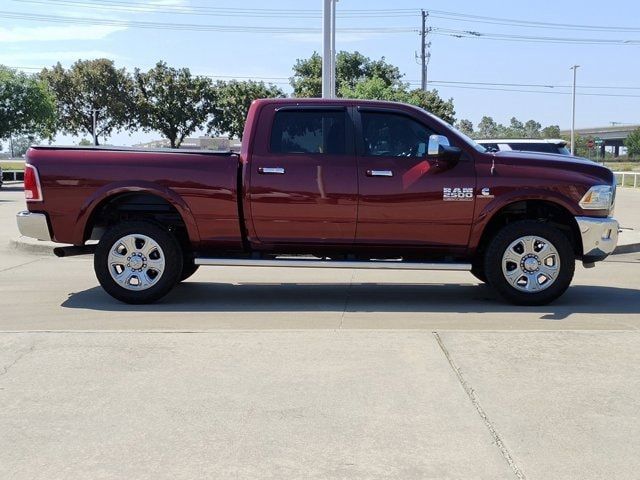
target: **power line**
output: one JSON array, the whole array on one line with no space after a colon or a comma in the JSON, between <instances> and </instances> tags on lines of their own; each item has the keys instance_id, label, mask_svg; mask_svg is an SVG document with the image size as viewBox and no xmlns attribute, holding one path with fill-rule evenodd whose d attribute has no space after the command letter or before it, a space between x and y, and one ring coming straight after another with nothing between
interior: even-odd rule
<instances>
[{"instance_id":1,"label":"power line","mask_svg":"<svg viewBox=\"0 0 640 480\"><path fill-rule=\"evenodd\" d=\"M230 8L203 6L155 5L135 3L123 1L93 2L86 0L13 0L14 2L36 4L55 4L63 6L130 12L146 12L168 14L201 15L236 17L245 17L249 15L256 17L299 18L322 18L317 10L286 9ZM374 17L386 18L390 16L395 17L409 17L414 15L416 10L396 11L389 9L374 10L346 10L341 12L340 17Z\"/></svg>"},{"instance_id":2,"label":"power line","mask_svg":"<svg viewBox=\"0 0 640 480\"><path fill-rule=\"evenodd\" d=\"M480 87L461 85L449 85L441 85L450 88L466 89L488 91L496 91L520 93L532 93L552 95L571 95L571 92L561 92L538 90L533 90L517 89L493 87ZM635 98L640 98L640 95L620 94L590 93L576 93L577 96L606 97ZM433 81L430 83L437 83L439 82ZM415 83L416 87L419 84Z\"/></svg>"},{"instance_id":3,"label":"power line","mask_svg":"<svg viewBox=\"0 0 640 480\"><path fill-rule=\"evenodd\" d=\"M434 27L432 32L436 35L441 35L459 38L486 39L508 41L519 41L541 43L585 44L627 45L636 45L640 44L640 40L618 39L577 38L559 37L533 36L505 34L491 33L467 30L458 30Z\"/></svg>"},{"instance_id":4,"label":"power line","mask_svg":"<svg viewBox=\"0 0 640 480\"><path fill-rule=\"evenodd\" d=\"M177 30L236 33L293 33L304 34L321 32L320 28L296 27L275 27L232 25L221 25L163 22L134 21L98 18L82 18L12 12L0 11L0 18L20 19L51 23L93 25L115 26L150 29L167 30ZM416 28L396 27L382 27L378 28L342 28L337 30L346 33L398 33L415 32Z\"/></svg>"},{"instance_id":5,"label":"power line","mask_svg":"<svg viewBox=\"0 0 640 480\"><path fill-rule=\"evenodd\" d=\"M558 23L534 21L474 15L444 11L436 10L431 10L432 17L437 18L477 23L497 24L502 25L517 26L533 28L561 28L567 30L582 30L599 31L622 32L640 32L640 27L610 26Z\"/></svg>"},{"instance_id":6,"label":"power line","mask_svg":"<svg viewBox=\"0 0 640 480\"><path fill-rule=\"evenodd\" d=\"M517 88L512 87L533 87L556 88L571 88L570 86L564 85L527 84L509 83L469 82L431 80L430 84L437 86L449 88L468 89L484 91L494 91L520 93L531 93L561 95L570 95L572 92L567 92L536 90ZM232 79L261 81L278 85L290 85L289 81L289 77L266 77L250 76L228 75L198 75L216 80ZM587 96L621 98L640 98L640 95L600 93L591 93L585 92L576 94L579 96ZM610 86L579 86L578 89L640 90L640 87ZM12 66L7 68L25 70L40 71L42 68L32 67L26 67ZM421 81L408 81L409 85L415 87L420 87Z\"/></svg>"},{"instance_id":7,"label":"power line","mask_svg":"<svg viewBox=\"0 0 640 480\"><path fill-rule=\"evenodd\" d=\"M236 33L265 33L269 34L288 33L308 34L321 32L320 28L274 26L276 27L236 25L221 25L186 23L142 21L99 18L84 18L0 11L0 18L18 19L52 23L110 26L165 30L171 30ZM543 43L626 45L640 45L640 40L549 37L514 35L430 27L430 33L458 38L486 39L504 41ZM415 28L397 26L399 27L355 27L337 29L344 33L398 33L417 32Z\"/></svg>"},{"instance_id":8,"label":"power line","mask_svg":"<svg viewBox=\"0 0 640 480\"><path fill-rule=\"evenodd\" d=\"M117 0L13 0L13 2L50 5L54 4L84 8L103 9L134 12L143 12L194 15L208 15L238 17L244 17L248 16L259 17L294 18L321 18L320 10L308 9L241 8L230 8L192 5L188 6L172 5L153 5ZM476 15L432 9L428 12L432 17L450 21L535 28L574 30L606 32L640 32L640 27L592 25L535 21L500 17ZM420 10L412 8L390 8L388 9L341 9L337 16L345 18L369 18L414 17L420 14Z\"/></svg>"},{"instance_id":9,"label":"power line","mask_svg":"<svg viewBox=\"0 0 640 480\"><path fill-rule=\"evenodd\" d=\"M547 89L570 89L572 85L533 83L515 83L493 82L478 82L464 81L442 80L430 80L429 83L449 87L463 86L486 87L523 87ZM216 79L235 79L271 82L278 84L288 84L291 77L283 76L267 76L245 75L214 75L206 74L201 76ZM580 90L589 90L593 89L602 90L640 90L640 86L599 85L580 85L576 87ZM41 71L42 67L16 66L8 66L7 68L20 70ZM421 80L410 80L406 81L411 85L421 85ZM539 90L532 90L532 92L549 93L555 93L553 92L546 92ZM567 92L555 92L566 94Z\"/></svg>"}]
</instances>

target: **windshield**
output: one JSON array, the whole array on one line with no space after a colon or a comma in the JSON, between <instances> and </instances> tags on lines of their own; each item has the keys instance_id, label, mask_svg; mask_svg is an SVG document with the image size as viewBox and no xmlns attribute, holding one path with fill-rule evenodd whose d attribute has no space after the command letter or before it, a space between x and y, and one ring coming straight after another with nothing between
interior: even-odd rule
<instances>
[{"instance_id":1,"label":"windshield","mask_svg":"<svg viewBox=\"0 0 640 480\"><path fill-rule=\"evenodd\" d=\"M477 143L472 139L468 136L452 125L446 122L430 112L423 108L419 107L416 108L424 112L428 115L434 120L447 128L452 129L470 145L479 152L484 153L488 151L485 147Z\"/></svg>"},{"instance_id":2,"label":"windshield","mask_svg":"<svg viewBox=\"0 0 640 480\"><path fill-rule=\"evenodd\" d=\"M479 152L484 153L488 152L488 149L474 141L474 140L465 134L455 127L451 126L457 133L460 136L464 139Z\"/></svg>"}]
</instances>

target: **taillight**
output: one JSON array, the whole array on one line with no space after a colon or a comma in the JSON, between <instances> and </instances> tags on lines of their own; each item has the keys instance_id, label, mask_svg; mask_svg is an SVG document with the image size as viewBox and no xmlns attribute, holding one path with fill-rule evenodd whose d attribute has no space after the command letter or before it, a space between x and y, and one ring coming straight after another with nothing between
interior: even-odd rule
<instances>
[{"instance_id":1,"label":"taillight","mask_svg":"<svg viewBox=\"0 0 640 480\"><path fill-rule=\"evenodd\" d=\"M24 188L25 198L27 202L34 202L43 200L41 187L38 172L36 168L32 165L26 164L25 168L24 179Z\"/></svg>"}]
</instances>

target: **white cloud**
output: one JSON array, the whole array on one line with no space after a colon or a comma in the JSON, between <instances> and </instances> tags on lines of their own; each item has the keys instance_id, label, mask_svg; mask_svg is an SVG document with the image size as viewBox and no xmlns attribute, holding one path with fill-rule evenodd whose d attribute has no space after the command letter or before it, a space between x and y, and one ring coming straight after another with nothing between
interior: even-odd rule
<instances>
[{"instance_id":1,"label":"white cloud","mask_svg":"<svg viewBox=\"0 0 640 480\"><path fill-rule=\"evenodd\" d=\"M85 59L107 58L113 60L123 60L119 55L107 51L95 50L66 51L58 51L26 52L22 51L9 53L4 52L0 53L0 64L16 67L29 70L42 68L44 66L54 65L55 63L60 62L64 65L68 65L80 59Z\"/></svg>"},{"instance_id":2,"label":"white cloud","mask_svg":"<svg viewBox=\"0 0 640 480\"><path fill-rule=\"evenodd\" d=\"M36 42L47 42L77 40L100 40L116 32L126 30L125 26L84 25L70 25L68 26L18 27L10 28L0 28L0 43Z\"/></svg>"}]
</instances>

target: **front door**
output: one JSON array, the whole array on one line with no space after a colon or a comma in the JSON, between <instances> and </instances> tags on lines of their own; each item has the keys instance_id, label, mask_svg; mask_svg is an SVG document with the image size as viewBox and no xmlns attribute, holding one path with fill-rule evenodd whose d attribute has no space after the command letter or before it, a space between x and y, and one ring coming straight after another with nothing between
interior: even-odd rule
<instances>
[{"instance_id":1,"label":"front door","mask_svg":"<svg viewBox=\"0 0 640 480\"><path fill-rule=\"evenodd\" d=\"M358 109L360 118L358 158L359 206L356 243L363 245L390 245L434 248L443 247L463 247L467 245L474 211L475 195L475 169L472 159L463 154L457 162L450 163L426 155L429 136L433 134L446 134L440 125L432 121L429 125L429 117L419 118L412 112L366 109Z\"/></svg>"},{"instance_id":2,"label":"front door","mask_svg":"<svg viewBox=\"0 0 640 480\"><path fill-rule=\"evenodd\" d=\"M352 123L346 107L274 107L263 109L260 119L261 125L272 125L262 131L271 132L257 139L250 165L250 208L255 240L265 244L294 244L351 245L355 237L357 209L357 174L354 148Z\"/></svg>"}]
</instances>

